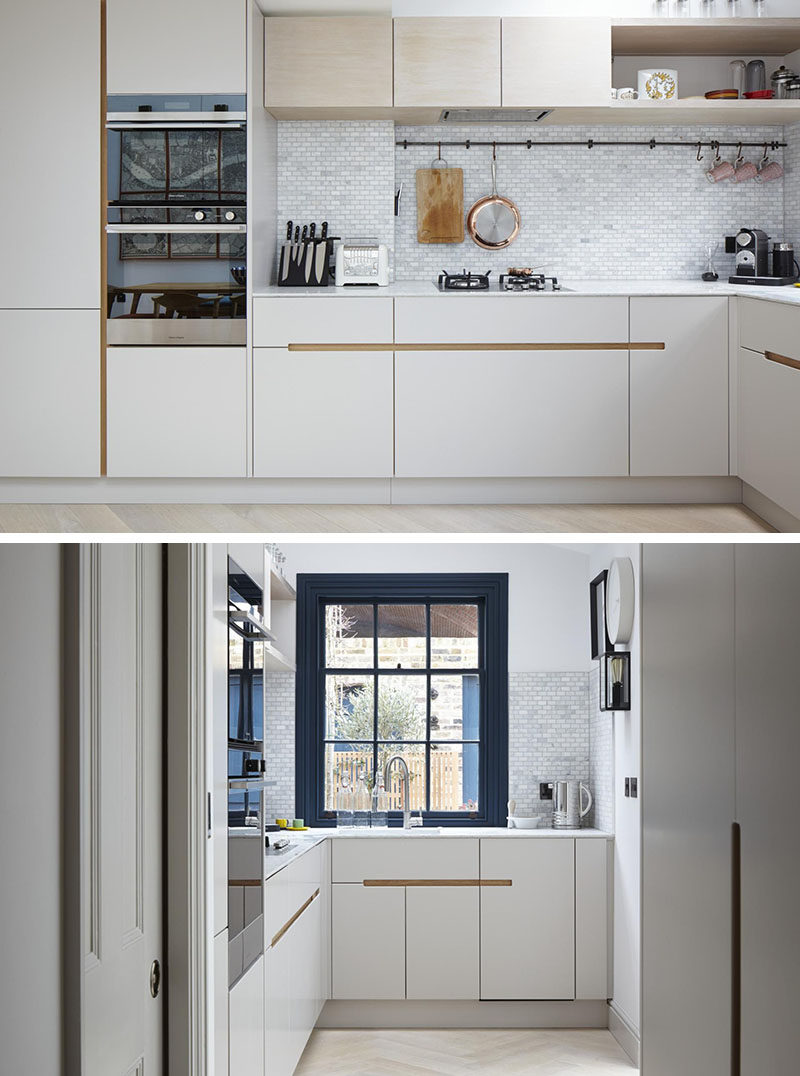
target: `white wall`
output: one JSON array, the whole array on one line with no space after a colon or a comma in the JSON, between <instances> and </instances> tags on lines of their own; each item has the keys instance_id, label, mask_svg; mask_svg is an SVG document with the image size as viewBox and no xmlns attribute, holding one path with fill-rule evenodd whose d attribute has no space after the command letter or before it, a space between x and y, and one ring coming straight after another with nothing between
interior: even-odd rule
<instances>
[{"instance_id":1,"label":"white wall","mask_svg":"<svg viewBox=\"0 0 800 1076\"><path fill-rule=\"evenodd\" d=\"M614 851L614 949L613 953L614 983L612 1008L618 1012L638 1035L640 1028L640 975L641 799L624 798L624 777L641 777L641 546L630 543L595 545L589 559L589 580L608 567L615 556L628 556L633 563L635 584L636 606L631 643L631 711L614 713L614 742L613 791L615 840Z\"/></svg>"},{"instance_id":2,"label":"white wall","mask_svg":"<svg viewBox=\"0 0 800 1076\"><path fill-rule=\"evenodd\" d=\"M58 543L1 546L0 554L0 861L3 879L0 889L0 962L2 988L0 992L0 1070L15 1076L37 1076L62 1072L62 953L61 892L63 882L61 848L62 774L61 609L61 552Z\"/></svg>"},{"instance_id":3,"label":"white wall","mask_svg":"<svg viewBox=\"0 0 800 1076\"><path fill-rule=\"evenodd\" d=\"M384 544L371 540L364 543L281 543L291 578L298 572L509 572L509 672L566 671L586 671L589 650L587 558L583 552L549 545L524 543L424 543Z\"/></svg>"}]
</instances>

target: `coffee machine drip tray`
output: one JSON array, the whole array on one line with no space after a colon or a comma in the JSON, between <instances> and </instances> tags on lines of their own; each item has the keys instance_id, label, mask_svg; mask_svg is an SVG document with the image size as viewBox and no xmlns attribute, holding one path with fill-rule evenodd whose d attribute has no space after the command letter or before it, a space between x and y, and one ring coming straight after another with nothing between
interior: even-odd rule
<instances>
[{"instance_id":1,"label":"coffee machine drip tray","mask_svg":"<svg viewBox=\"0 0 800 1076\"><path fill-rule=\"evenodd\" d=\"M728 282L732 284L740 284L762 286L785 286L794 284L798 280L796 276L775 277L771 276L749 275L733 275L728 278Z\"/></svg>"}]
</instances>

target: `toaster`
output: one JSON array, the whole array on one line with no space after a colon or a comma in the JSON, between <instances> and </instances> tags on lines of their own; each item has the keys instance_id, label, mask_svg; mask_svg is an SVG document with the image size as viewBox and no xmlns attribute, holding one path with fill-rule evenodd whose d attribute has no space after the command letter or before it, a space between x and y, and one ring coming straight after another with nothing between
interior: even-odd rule
<instances>
[{"instance_id":1,"label":"toaster","mask_svg":"<svg viewBox=\"0 0 800 1076\"><path fill-rule=\"evenodd\" d=\"M336 286L351 285L372 285L385 286L389 284L388 247L373 239L355 239L340 243L336 250L335 263L335 282Z\"/></svg>"}]
</instances>

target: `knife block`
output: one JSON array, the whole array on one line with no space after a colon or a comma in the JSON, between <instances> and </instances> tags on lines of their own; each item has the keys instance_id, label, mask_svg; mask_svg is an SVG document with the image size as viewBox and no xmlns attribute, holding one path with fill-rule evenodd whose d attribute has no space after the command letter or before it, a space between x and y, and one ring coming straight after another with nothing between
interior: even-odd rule
<instances>
[{"instance_id":1,"label":"knife block","mask_svg":"<svg viewBox=\"0 0 800 1076\"><path fill-rule=\"evenodd\" d=\"M296 243L285 242L281 245L278 274L278 285L289 287L320 287L329 285L329 264L332 247L332 236L325 239L306 239ZM324 246L324 253L319 249Z\"/></svg>"}]
</instances>

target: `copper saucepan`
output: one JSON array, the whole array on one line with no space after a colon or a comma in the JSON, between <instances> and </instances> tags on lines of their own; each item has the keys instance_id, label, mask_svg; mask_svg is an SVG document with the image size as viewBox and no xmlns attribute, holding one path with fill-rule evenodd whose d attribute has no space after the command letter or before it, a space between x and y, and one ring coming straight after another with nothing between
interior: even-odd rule
<instances>
[{"instance_id":1,"label":"copper saucepan","mask_svg":"<svg viewBox=\"0 0 800 1076\"><path fill-rule=\"evenodd\" d=\"M496 183L496 154L493 148L492 163L492 193L478 200L470 209L467 216L467 231L474 242L483 249L496 250L506 247L515 239L519 231L521 220L520 213L516 205L509 199L498 194Z\"/></svg>"}]
</instances>

